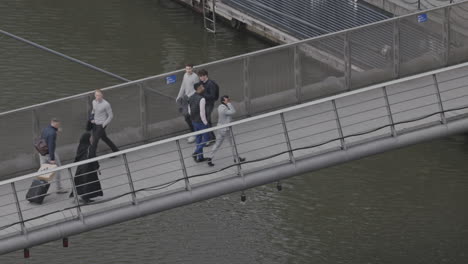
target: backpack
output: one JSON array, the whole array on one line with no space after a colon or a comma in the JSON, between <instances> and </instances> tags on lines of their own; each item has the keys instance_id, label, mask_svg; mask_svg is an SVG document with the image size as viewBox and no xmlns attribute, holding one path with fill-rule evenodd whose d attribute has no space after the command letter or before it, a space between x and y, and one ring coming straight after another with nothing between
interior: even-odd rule
<instances>
[{"instance_id":1,"label":"backpack","mask_svg":"<svg viewBox=\"0 0 468 264\"><path fill-rule=\"evenodd\" d=\"M37 150L40 155L45 156L47 153L48 155L48 147L47 143L44 139L40 138L41 139L36 139L34 142L34 146L36 150Z\"/></svg>"}]
</instances>

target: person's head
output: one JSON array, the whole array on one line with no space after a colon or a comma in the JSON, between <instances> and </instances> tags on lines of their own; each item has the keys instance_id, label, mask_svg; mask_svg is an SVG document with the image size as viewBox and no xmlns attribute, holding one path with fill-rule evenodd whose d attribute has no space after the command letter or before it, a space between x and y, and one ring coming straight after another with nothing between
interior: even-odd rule
<instances>
[{"instance_id":1,"label":"person's head","mask_svg":"<svg viewBox=\"0 0 468 264\"><path fill-rule=\"evenodd\" d=\"M56 118L52 118L50 124L52 127L59 129L60 127L60 120Z\"/></svg>"},{"instance_id":2,"label":"person's head","mask_svg":"<svg viewBox=\"0 0 468 264\"><path fill-rule=\"evenodd\" d=\"M230 99L228 95L225 95L220 98L220 102L223 104L226 104L230 102Z\"/></svg>"},{"instance_id":3,"label":"person's head","mask_svg":"<svg viewBox=\"0 0 468 264\"><path fill-rule=\"evenodd\" d=\"M185 70L187 74L191 75L193 72L193 64L186 64L185 66Z\"/></svg>"},{"instance_id":4,"label":"person's head","mask_svg":"<svg viewBox=\"0 0 468 264\"><path fill-rule=\"evenodd\" d=\"M200 94L203 93L205 88L204 87L202 83L201 82L197 82L199 83L194 84L194 88L196 92L196 93Z\"/></svg>"},{"instance_id":5,"label":"person's head","mask_svg":"<svg viewBox=\"0 0 468 264\"><path fill-rule=\"evenodd\" d=\"M103 93L100 89L96 89L98 90L95 90L95 98L97 101L101 101L103 98Z\"/></svg>"},{"instance_id":6,"label":"person's head","mask_svg":"<svg viewBox=\"0 0 468 264\"><path fill-rule=\"evenodd\" d=\"M198 75L200 79L202 82L206 82L208 79L208 71L205 69L200 69L202 70L198 71Z\"/></svg>"}]
</instances>

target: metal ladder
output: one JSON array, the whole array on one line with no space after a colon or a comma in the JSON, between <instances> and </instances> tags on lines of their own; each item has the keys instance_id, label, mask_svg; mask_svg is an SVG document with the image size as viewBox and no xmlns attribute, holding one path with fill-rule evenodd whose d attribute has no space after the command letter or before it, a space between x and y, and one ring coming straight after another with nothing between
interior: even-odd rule
<instances>
[{"instance_id":1,"label":"metal ladder","mask_svg":"<svg viewBox=\"0 0 468 264\"><path fill-rule=\"evenodd\" d=\"M209 0L202 0L203 4L203 10L204 26L207 31L212 33L216 33L216 13L215 6L216 0L211 0L211 8L210 10Z\"/></svg>"}]
</instances>

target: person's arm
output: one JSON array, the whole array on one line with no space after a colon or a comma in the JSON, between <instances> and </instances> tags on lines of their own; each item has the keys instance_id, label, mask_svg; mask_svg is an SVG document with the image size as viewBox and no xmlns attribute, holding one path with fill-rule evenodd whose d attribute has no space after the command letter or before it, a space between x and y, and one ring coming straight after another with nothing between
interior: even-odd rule
<instances>
[{"instance_id":1,"label":"person's arm","mask_svg":"<svg viewBox=\"0 0 468 264\"><path fill-rule=\"evenodd\" d=\"M224 114L230 116L234 115L236 112L236 111L234 107L231 103L228 103L223 110Z\"/></svg>"},{"instance_id":2,"label":"person's arm","mask_svg":"<svg viewBox=\"0 0 468 264\"><path fill-rule=\"evenodd\" d=\"M208 125L208 122L206 116L206 112L205 108L206 106L206 102L205 98L202 98L200 101L200 115L202 122L206 125Z\"/></svg>"},{"instance_id":3,"label":"person's arm","mask_svg":"<svg viewBox=\"0 0 468 264\"><path fill-rule=\"evenodd\" d=\"M176 98L176 102L178 103L180 102L178 102L181 97L182 99L184 92L185 94L185 85L184 85L186 81L185 74L179 91L179 92Z\"/></svg>"},{"instance_id":4,"label":"person's arm","mask_svg":"<svg viewBox=\"0 0 468 264\"><path fill-rule=\"evenodd\" d=\"M54 135L48 135L47 138L47 143L50 160L51 161L55 161L55 157L56 141L56 133L52 134Z\"/></svg>"},{"instance_id":5,"label":"person's arm","mask_svg":"<svg viewBox=\"0 0 468 264\"><path fill-rule=\"evenodd\" d=\"M215 86L213 82L208 81L206 84L207 84L205 88L204 98L208 101L212 101L210 102L216 101Z\"/></svg>"},{"instance_id":6,"label":"person's arm","mask_svg":"<svg viewBox=\"0 0 468 264\"><path fill-rule=\"evenodd\" d=\"M95 113L95 102L93 99L92 104L92 109L91 114L94 115Z\"/></svg>"},{"instance_id":7,"label":"person's arm","mask_svg":"<svg viewBox=\"0 0 468 264\"><path fill-rule=\"evenodd\" d=\"M105 128L110 123L113 118L113 114L112 109L110 104L107 104L106 108L105 109L105 110L107 114L107 118L102 125Z\"/></svg>"}]
</instances>

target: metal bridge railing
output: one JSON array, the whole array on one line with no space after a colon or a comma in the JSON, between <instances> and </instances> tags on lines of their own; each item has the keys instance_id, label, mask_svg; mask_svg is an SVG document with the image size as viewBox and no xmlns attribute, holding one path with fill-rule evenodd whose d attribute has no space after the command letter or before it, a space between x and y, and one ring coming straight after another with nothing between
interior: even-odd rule
<instances>
[{"instance_id":1,"label":"metal bridge railing","mask_svg":"<svg viewBox=\"0 0 468 264\"><path fill-rule=\"evenodd\" d=\"M220 94L229 94L233 100L239 102L237 119L324 97L446 66L468 61L468 26L466 22L468 1L455 4L395 18L348 30L243 55L198 66L208 70L211 78L217 81L221 88ZM183 71L176 71L106 88L105 97L112 105L115 116L107 131L109 135L118 146L126 146L163 138L186 131L186 126L178 111L174 100L181 84ZM78 140L91 110L92 93L85 93L0 114L0 138L6 139L13 144L4 145L0 151L0 169L3 179L23 174L39 166L37 156L31 142L38 137L42 127L48 124L51 117L57 117L62 120L63 132L58 138L58 151L63 160L72 160ZM101 143L101 153L106 150Z\"/></svg>"},{"instance_id":2,"label":"metal bridge railing","mask_svg":"<svg viewBox=\"0 0 468 264\"><path fill-rule=\"evenodd\" d=\"M394 137L411 131L433 126L446 125L455 120L468 117L468 63L463 64L405 78L321 99L209 129L204 132L228 129L234 141L231 146L227 141L214 159L215 167L210 167L203 163L194 163L192 156L194 146L185 144L185 139L201 132L175 137L136 147L84 161L63 166L53 170L62 172L63 184L76 194L79 187L74 184L73 177L85 177L85 174L76 175L75 170L78 166L97 161L101 163L99 180L105 196L89 204L82 204L76 195L72 197L62 194L49 194L42 205L31 204L25 200L25 194L33 179L41 174L35 173L0 182L0 237L27 233L38 228L74 219L85 222L88 215L104 211L116 207L136 205L150 199L154 199L176 191L183 192L216 181L237 176L241 181L247 173L283 163L293 163L303 158L328 152L347 149L363 143L386 137ZM247 161L241 162L239 157L245 157Z\"/></svg>"}]
</instances>

